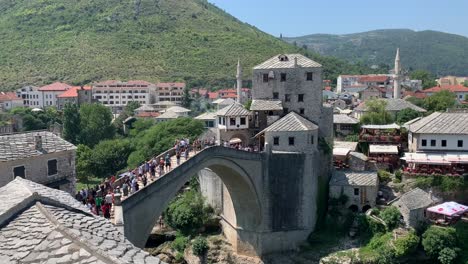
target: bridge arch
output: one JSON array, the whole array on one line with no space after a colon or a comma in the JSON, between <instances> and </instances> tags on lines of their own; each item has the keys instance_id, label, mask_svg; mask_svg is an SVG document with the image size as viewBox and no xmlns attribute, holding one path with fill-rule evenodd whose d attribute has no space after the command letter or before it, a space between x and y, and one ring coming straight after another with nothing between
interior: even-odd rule
<instances>
[{"instance_id":1,"label":"bridge arch","mask_svg":"<svg viewBox=\"0 0 468 264\"><path fill-rule=\"evenodd\" d=\"M242 151L220 147L212 147L202 151L163 176L123 201L122 205L125 236L137 246L143 247L152 229L156 224L157 219L167 207L170 202L176 195L180 188L201 170L205 168L209 168L220 177L225 186L232 203L233 210L232 215L224 216L234 230L255 232L259 230L262 223L262 201L259 195L262 189L258 185L262 170L262 154ZM238 240L231 235L230 241L235 247Z\"/></svg>"}]
</instances>

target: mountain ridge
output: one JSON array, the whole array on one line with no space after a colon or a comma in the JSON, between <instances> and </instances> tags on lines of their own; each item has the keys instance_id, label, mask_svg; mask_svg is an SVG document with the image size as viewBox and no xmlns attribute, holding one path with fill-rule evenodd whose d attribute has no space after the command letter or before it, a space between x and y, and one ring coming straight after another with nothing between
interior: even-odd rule
<instances>
[{"instance_id":1,"label":"mountain ridge","mask_svg":"<svg viewBox=\"0 0 468 264\"><path fill-rule=\"evenodd\" d=\"M410 29L381 29L377 30L347 34L312 34L299 37L291 37L282 39L290 43L297 43L298 46L306 45L309 50L314 51L326 56L333 56L353 62L360 62L370 66L373 65L386 64L392 68L394 58L396 49L400 48L403 66L407 69L422 69L430 71L437 75L468 75L468 38L464 36L432 30L415 31Z\"/></svg>"}]
</instances>

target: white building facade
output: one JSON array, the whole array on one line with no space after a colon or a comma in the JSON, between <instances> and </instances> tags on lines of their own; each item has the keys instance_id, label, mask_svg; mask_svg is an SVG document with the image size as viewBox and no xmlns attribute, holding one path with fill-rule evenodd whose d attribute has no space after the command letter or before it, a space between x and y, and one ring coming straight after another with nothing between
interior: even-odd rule
<instances>
[{"instance_id":1,"label":"white building facade","mask_svg":"<svg viewBox=\"0 0 468 264\"><path fill-rule=\"evenodd\" d=\"M92 89L93 99L111 108L113 112L118 112L122 111L125 106L130 102L137 102L141 104L152 104L151 95L155 93L156 86L154 84L144 81L140 81L140 80L124 82L112 80L93 84Z\"/></svg>"}]
</instances>

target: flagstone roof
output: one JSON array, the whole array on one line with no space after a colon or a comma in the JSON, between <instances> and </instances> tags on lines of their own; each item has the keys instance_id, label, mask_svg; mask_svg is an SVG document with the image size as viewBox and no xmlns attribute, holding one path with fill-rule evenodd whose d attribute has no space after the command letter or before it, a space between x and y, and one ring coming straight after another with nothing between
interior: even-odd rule
<instances>
[{"instance_id":1,"label":"flagstone roof","mask_svg":"<svg viewBox=\"0 0 468 264\"><path fill-rule=\"evenodd\" d=\"M364 171L339 171L337 170L333 172L332 177L330 181L330 185L337 186L378 186L378 177L376 172Z\"/></svg>"},{"instance_id":2,"label":"flagstone roof","mask_svg":"<svg viewBox=\"0 0 468 264\"><path fill-rule=\"evenodd\" d=\"M280 100L252 100L252 102L250 108L251 111L279 111L283 110L282 103Z\"/></svg>"},{"instance_id":3,"label":"flagstone roof","mask_svg":"<svg viewBox=\"0 0 468 264\"><path fill-rule=\"evenodd\" d=\"M429 206L434 202L434 200L429 193L419 188L416 188L402 195L396 202L398 204L402 204L404 205L410 210L428 207Z\"/></svg>"},{"instance_id":4,"label":"flagstone roof","mask_svg":"<svg viewBox=\"0 0 468 264\"><path fill-rule=\"evenodd\" d=\"M426 110L411 103L405 100L401 99L379 99L377 100L385 102L387 103L386 108L387 111L401 111L401 110L409 108L419 112L427 112ZM367 107L365 106L365 102L359 105L359 106L354 109L357 111L367 111Z\"/></svg>"},{"instance_id":5,"label":"flagstone roof","mask_svg":"<svg viewBox=\"0 0 468 264\"><path fill-rule=\"evenodd\" d=\"M119 263L162 263L159 259L136 247L126 239L121 231L106 219L94 215L83 205L66 192L50 188L18 177L0 189L0 243L0 263Z\"/></svg>"},{"instance_id":6,"label":"flagstone roof","mask_svg":"<svg viewBox=\"0 0 468 264\"><path fill-rule=\"evenodd\" d=\"M279 54L254 67L254 70L259 69L273 69L278 68L276 69L295 68L295 58L297 58L297 64L299 67L308 68L322 67L322 65L300 54Z\"/></svg>"},{"instance_id":7,"label":"flagstone roof","mask_svg":"<svg viewBox=\"0 0 468 264\"><path fill-rule=\"evenodd\" d=\"M204 113L196 117L195 118L195 119L202 120L215 120L216 118L216 113L212 112L208 112Z\"/></svg>"},{"instance_id":8,"label":"flagstone roof","mask_svg":"<svg viewBox=\"0 0 468 264\"><path fill-rule=\"evenodd\" d=\"M261 133L274 131L275 132L280 132L303 131L309 131L318 129L317 125L298 114L294 112L290 112L285 116L278 120L268 127L256 135L262 134Z\"/></svg>"},{"instance_id":9,"label":"flagstone roof","mask_svg":"<svg viewBox=\"0 0 468 264\"><path fill-rule=\"evenodd\" d=\"M430 115L408 125L409 130L413 133L438 134L461 134L468 135L468 113L458 112L435 112Z\"/></svg>"},{"instance_id":10,"label":"flagstone roof","mask_svg":"<svg viewBox=\"0 0 468 264\"><path fill-rule=\"evenodd\" d=\"M358 120L354 118L344 114L334 114L333 117L333 123L336 124L358 124L359 122Z\"/></svg>"},{"instance_id":11,"label":"flagstone roof","mask_svg":"<svg viewBox=\"0 0 468 264\"><path fill-rule=\"evenodd\" d=\"M72 150L77 149L74 145L66 141L53 133L46 131L41 131L39 132L31 132L15 134L5 135L0 135L0 162L20 159L24 159L44 154ZM42 143L42 151L36 150L35 143L35 137L40 135Z\"/></svg>"},{"instance_id":12,"label":"flagstone roof","mask_svg":"<svg viewBox=\"0 0 468 264\"><path fill-rule=\"evenodd\" d=\"M248 110L242 105L238 103L234 103L234 104L229 105L217 111L216 114L218 116L246 116L251 115L251 112Z\"/></svg>"}]
</instances>

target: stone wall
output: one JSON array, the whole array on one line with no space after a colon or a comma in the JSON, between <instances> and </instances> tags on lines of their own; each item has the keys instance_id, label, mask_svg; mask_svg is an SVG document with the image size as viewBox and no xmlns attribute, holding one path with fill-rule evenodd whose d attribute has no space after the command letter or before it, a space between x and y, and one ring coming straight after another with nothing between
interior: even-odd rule
<instances>
[{"instance_id":1,"label":"stone wall","mask_svg":"<svg viewBox=\"0 0 468 264\"><path fill-rule=\"evenodd\" d=\"M223 184L221 180L218 175L211 170L206 168L198 172L198 177L200 185L201 193L206 198L206 203L212 207L215 211L215 213L220 214L223 209Z\"/></svg>"},{"instance_id":2,"label":"stone wall","mask_svg":"<svg viewBox=\"0 0 468 264\"><path fill-rule=\"evenodd\" d=\"M305 153L309 153L313 152L317 150L318 140L318 131L316 130L314 131L303 131L287 132L283 132L269 131L265 132L265 142L269 144L272 150L277 151L301 152ZM274 145L274 137L279 137L279 145ZM294 137L294 145L289 145L289 137ZM313 137L313 142L311 141Z\"/></svg>"},{"instance_id":3,"label":"stone wall","mask_svg":"<svg viewBox=\"0 0 468 264\"><path fill-rule=\"evenodd\" d=\"M5 185L9 182L13 180L13 171L14 167L23 166L25 167L25 178L29 180L66 191L73 195L75 194L76 175L75 172L75 160L76 154L75 150L45 154L38 156L25 159L21 159L4 162L0 162L0 187ZM56 175L49 176L47 162L54 159L57 159L57 169L58 171ZM62 180L68 180L68 184L64 181Z\"/></svg>"}]
</instances>

